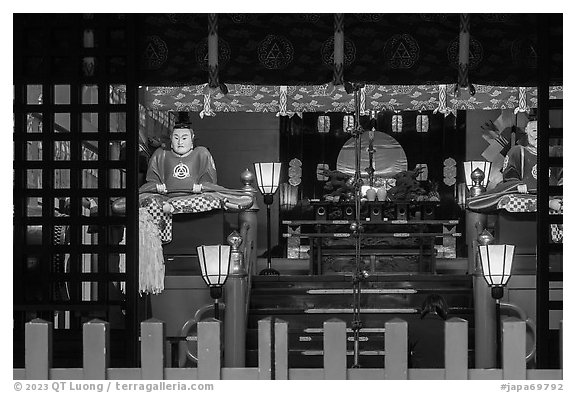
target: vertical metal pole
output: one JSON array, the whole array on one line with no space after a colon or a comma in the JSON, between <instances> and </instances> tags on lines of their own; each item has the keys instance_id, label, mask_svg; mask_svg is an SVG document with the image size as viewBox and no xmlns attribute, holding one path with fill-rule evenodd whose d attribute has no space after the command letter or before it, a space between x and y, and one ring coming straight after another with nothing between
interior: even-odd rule
<instances>
[{"instance_id":1,"label":"vertical metal pole","mask_svg":"<svg viewBox=\"0 0 576 393\"><path fill-rule=\"evenodd\" d=\"M476 272L473 278L474 294L475 354L475 368L492 368L496 367L496 347L495 343L496 339L496 313L495 302L491 295L491 290L483 277L481 272Z\"/></svg>"},{"instance_id":2,"label":"vertical metal pole","mask_svg":"<svg viewBox=\"0 0 576 393\"><path fill-rule=\"evenodd\" d=\"M361 176L360 172L361 156L361 139L362 129L360 123L360 86L354 86L355 114L355 125L353 133L355 140L355 176L354 180L355 194L355 217L351 227L355 240L355 271L353 277L353 313L352 328L354 336L354 350L353 355L354 359L353 368L359 368L359 332L362 327L362 322L360 316L360 306L361 282L363 275L360 269L360 263L361 255L360 251L361 245L361 232L362 230L360 220L361 194Z\"/></svg>"},{"instance_id":3,"label":"vertical metal pole","mask_svg":"<svg viewBox=\"0 0 576 393\"><path fill-rule=\"evenodd\" d=\"M536 255L537 259L536 278L536 322L537 327L536 348L536 360L537 368L542 369L550 367L551 361L550 345L549 306L550 265L549 256L549 215L548 211L549 195L549 178L548 174L549 164L549 141L546 135L549 125L549 89L550 79L549 70L550 54L549 45L550 25L549 16L545 14L538 14L537 33L537 74L538 78L537 91L537 100L538 104L537 113L537 133L538 139L537 158L537 240Z\"/></svg>"},{"instance_id":4,"label":"vertical metal pole","mask_svg":"<svg viewBox=\"0 0 576 393\"><path fill-rule=\"evenodd\" d=\"M219 302L217 298L215 299L214 300L214 319L219 320Z\"/></svg>"},{"instance_id":5,"label":"vertical metal pole","mask_svg":"<svg viewBox=\"0 0 576 393\"><path fill-rule=\"evenodd\" d=\"M271 206L268 202L267 205L267 268L271 270L271 226L270 222L271 216Z\"/></svg>"},{"instance_id":6,"label":"vertical metal pole","mask_svg":"<svg viewBox=\"0 0 576 393\"><path fill-rule=\"evenodd\" d=\"M501 316L500 299L496 299L496 309L495 307L496 313L496 353L497 357L496 362L496 368L502 368L502 359L501 326Z\"/></svg>"}]
</instances>

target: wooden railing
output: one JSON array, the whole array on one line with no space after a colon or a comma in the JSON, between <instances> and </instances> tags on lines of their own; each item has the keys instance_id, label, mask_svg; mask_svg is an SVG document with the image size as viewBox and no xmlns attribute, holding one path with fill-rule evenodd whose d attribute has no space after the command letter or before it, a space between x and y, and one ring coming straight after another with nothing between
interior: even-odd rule
<instances>
[{"instance_id":1,"label":"wooden railing","mask_svg":"<svg viewBox=\"0 0 576 393\"><path fill-rule=\"evenodd\" d=\"M359 368L347 369L346 356L346 323L335 318L324 322L324 339L323 348L324 368L314 369L288 368L288 323L277 319L266 318L258 322L258 367L248 368L226 368L221 365L220 321L214 320L203 321L198 324L198 368L167 368L164 350L164 322L152 319L141 323L141 368L109 368L109 341L110 328L107 322L96 319L83 325L83 368L52 368L51 347L52 323L37 319L26 324L25 332L26 338L25 369L13 369L13 378L41 380L83 379L98 380L110 379L153 380L219 380L240 379L244 380L355 379L385 379L392 380L439 379L462 380L470 379L543 380L562 379L562 370L527 369L525 359L526 331L525 322L514 318L506 318L502 324L503 352L501 369L468 369L468 321L457 318L448 319L445 326L445 369L409 369L407 350L407 322L400 319L393 319L385 324L385 358L382 368L368 369Z\"/></svg>"}]
</instances>

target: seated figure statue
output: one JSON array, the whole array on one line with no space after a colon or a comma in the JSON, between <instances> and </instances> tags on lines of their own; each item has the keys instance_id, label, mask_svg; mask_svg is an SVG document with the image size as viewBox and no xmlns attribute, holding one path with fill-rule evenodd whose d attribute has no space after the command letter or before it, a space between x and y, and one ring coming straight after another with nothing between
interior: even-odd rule
<instances>
[{"instance_id":1,"label":"seated figure statue","mask_svg":"<svg viewBox=\"0 0 576 393\"><path fill-rule=\"evenodd\" d=\"M497 185L490 191L477 197L473 197L468 200L468 209L480 212L489 212L498 208L498 205L502 198L512 194L536 194L537 190L537 121L529 121L526 126L525 130L527 139L527 145L516 145L511 148L505 158L502 169L502 173L503 181ZM550 179L550 184L562 184L562 173L551 173L547 174ZM560 210L561 206L561 199L557 198L551 198L549 204L550 209L555 210ZM551 148L550 155L556 155L557 153L555 149Z\"/></svg>"},{"instance_id":2,"label":"seated figure statue","mask_svg":"<svg viewBox=\"0 0 576 393\"><path fill-rule=\"evenodd\" d=\"M171 132L171 151L160 148L155 151L150 159L146 176L146 183L140 187L140 193L145 194L149 192L163 194L170 192L176 196L191 193L201 193L203 184L209 183L213 185L217 183L217 174L213 159L208 149L202 146L194 147L194 132L190 124L177 124Z\"/></svg>"},{"instance_id":3,"label":"seated figure statue","mask_svg":"<svg viewBox=\"0 0 576 393\"><path fill-rule=\"evenodd\" d=\"M221 202L222 206L227 209L245 209L253 203L252 197L241 191L228 189L217 184L217 173L213 158L208 149L202 146L194 146L194 132L191 123L180 123L175 125L170 135L171 145L171 150L159 148L153 153L149 161L146 176L146 182L140 187L139 194L140 205L144 206L151 197L163 203L163 209L166 214L174 211L174 202L189 198L191 194L203 194L208 200ZM181 212L192 212L189 210Z\"/></svg>"},{"instance_id":4,"label":"seated figure statue","mask_svg":"<svg viewBox=\"0 0 576 393\"><path fill-rule=\"evenodd\" d=\"M516 145L511 148L505 158L502 169L503 178L503 182L517 181L520 182L518 190L521 193L536 193L537 185L537 121L530 121L526 126L525 130L528 142L527 146L520 145Z\"/></svg>"}]
</instances>

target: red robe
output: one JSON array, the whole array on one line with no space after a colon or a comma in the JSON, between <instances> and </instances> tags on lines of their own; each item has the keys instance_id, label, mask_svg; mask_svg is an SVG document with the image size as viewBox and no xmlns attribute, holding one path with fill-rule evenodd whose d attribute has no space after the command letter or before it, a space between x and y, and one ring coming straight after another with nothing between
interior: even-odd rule
<instances>
[{"instance_id":1,"label":"red robe","mask_svg":"<svg viewBox=\"0 0 576 393\"><path fill-rule=\"evenodd\" d=\"M252 205L253 197L240 190L231 190L216 184L217 180L217 175L214 161L208 149L202 146L198 146L187 156L181 157L172 151L159 148L155 151L150 159L146 176L146 183L141 186L139 190L140 205L146 205L146 199L153 197L160 203L173 201L182 198L187 199L193 192L193 184L202 184L202 195L209 200L220 200L227 209L245 209ZM157 184L166 184L167 194L158 194Z\"/></svg>"},{"instance_id":2,"label":"red robe","mask_svg":"<svg viewBox=\"0 0 576 393\"><path fill-rule=\"evenodd\" d=\"M217 174L213 159L209 151L204 146L198 146L187 156L181 157L172 151L159 148L154 153L150 159L146 176L146 183L140 187L140 193L157 193L156 184L165 184L168 191L171 197L188 194L192 192L193 184L205 184L209 183L213 184L217 184Z\"/></svg>"}]
</instances>

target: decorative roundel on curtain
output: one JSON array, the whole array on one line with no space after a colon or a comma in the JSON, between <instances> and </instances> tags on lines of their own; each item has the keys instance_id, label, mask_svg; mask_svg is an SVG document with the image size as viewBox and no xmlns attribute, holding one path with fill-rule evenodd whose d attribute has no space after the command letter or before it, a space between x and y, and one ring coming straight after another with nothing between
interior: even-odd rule
<instances>
[{"instance_id":1,"label":"decorative roundel on curtain","mask_svg":"<svg viewBox=\"0 0 576 393\"><path fill-rule=\"evenodd\" d=\"M480 42L471 36L469 46L469 62L468 69L474 69L479 65L483 59L483 47ZM447 49L448 59L451 66L458 68L459 60L459 37L457 37L451 41Z\"/></svg>"},{"instance_id":2,"label":"decorative roundel on curtain","mask_svg":"<svg viewBox=\"0 0 576 393\"><path fill-rule=\"evenodd\" d=\"M487 13L489 14L481 14L482 18L487 22L492 23L502 23L506 22L510 20L510 15L508 14L493 14Z\"/></svg>"},{"instance_id":3,"label":"decorative roundel on curtain","mask_svg":"<svg viewBox=\"0 0 576 393\"><path fill-rule=\"evenodd\" d=\"M332 36L323 43L321 50L322 61L327 67L332 68L334 65L334 37ZM343 52L344 68L350 65L354 62L356 55L356 48L354 44L350 39L344 38L344 54Z\"/></svg>"},{"instance_id":4,"label":"decorative roundel on curtain","mask_svg":"<svg viewBox=\"0 0 576 393\"><path fill-rule=\"evenodd\" d=\"M303 21L313 23L318 22L320 18L320 14L299 14L298 17Z\"/></svg>"},{"instance_id":5,"label":"decorative roundel on curtain","mask_svg":"<svg viewBox=\"0 0 576 393\"><path fill-rule=\"evenodd\" d=\"M181 23L185 24L192 23L197 23L197 21L198 15L194 14L179 14L169 13L165 15L169 21L174 24Z\"/></svg>"},{"instance_id":6,"label":"decorative roundel on curtain","mask_svg":"<svg viewBox=\"0 0 576 393\"><path fill-rule=\"evenodd\" d=\"M358 13L360 14L356 14L356 16L360 21L365 22L377 22L381 20L383 16L383 14L379 13L372 14L366 13Z\"/></svg>"},{"instance_id":7,"label":"decorative roundel on curtain","mask_svg":"<svg viewBox=\"0 0 576 393\"><path fill-rule=\"evenodd\" d=\"M195 52L196 60L201 69L208 71L208 39L204 38L197 46ZM218 65L221 70L227 63L230 59L231 53L230 45L224 40L218 37Z\"/></svg>"},{"instance_id":8,"label":"decorative roundel on curtain","mask_svg":"<svg viewBox=\"0 0 576 393\"><path fill-rule=\"evenodd\" d=\"M273 35L269 35L258 45L258 60L265 68L272 69L282 69L288 66L294 60L294 48L291 42L283 36Z\"/></svg>"},{"instance_id":9,"label":"decorative roundel on curtain","mask_svg":"<svg viewBox=\"0 0 576 393\"><path fill-rule=\"evenodd\" d=\"M511 47L511 55L515 63L515 64L523 66L527 68L535 69L537 66L537 56L536 45L534 45L535 40L534 40L529 37L523 37L519 38L512 42Z\"/></svg>"},{"instance_id":10,"label":"decorative roundel on curtain","mask_svg":"<svg viewBox=\"0 0 576 393\"><path fill-rule=\"evenodd\" d=\"M237 24L242 24L250 22L254 19L254 14L230 14L230 17L233 22Z\"/></svg>"},{"instance_id":11,"label":"decorative roundel on curtain","mask_svg":"<svg viewBox=\"0 0 576 393\"><path fill-rule=\"evenodd\" d=\"M427 14L424 13L420 14L421 19L425 21L426 22L443 22L447 19L447 15L445 14Z\"/></svg>"},{"instance_id":12,"label":"decorative roundel on curtain","mask_svg":"<svg viewBox=\"0 0 576 393\"><path fill-rule=\"evenodd\" d=\"M158 36L154 35L146 37L144 53L142 57L143 58L144 68L150 70L158 69L166 62L168 55L168 48L165 41Z\"/></svg>"},{"instance_id":13,"label":"decorative roundel on curtain","mask_svg":"<svg viewBox=\"0 0 576 393\"><path fill-rule=\"evenodd\" d=\"M420 49L416 40L410 34L396 34L386 41L384 48L384 56L387 67L393 69L405 69L412 68L419 58Z\"/></svg>"}]
</instances>

